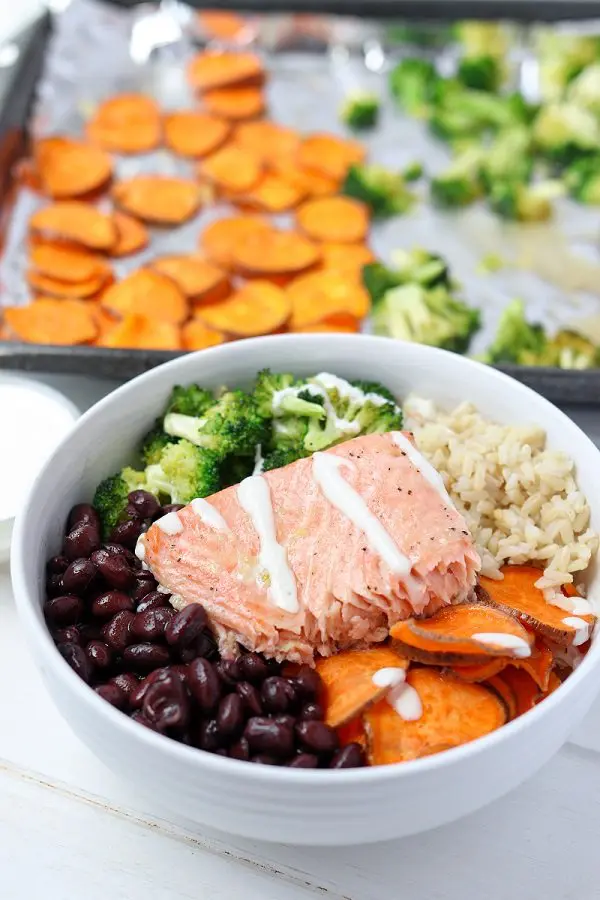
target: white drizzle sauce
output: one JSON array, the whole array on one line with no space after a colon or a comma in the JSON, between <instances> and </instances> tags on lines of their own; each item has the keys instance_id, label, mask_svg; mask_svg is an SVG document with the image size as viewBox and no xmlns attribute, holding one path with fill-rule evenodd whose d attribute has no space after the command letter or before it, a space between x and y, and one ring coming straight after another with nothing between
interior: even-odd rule
<instances>
[{"instance_id":1,"label":"white drizzle sauce","mask_svg":"<svg viewBox=\"0 0 600 900\"><path fill-rule=\"evenodd\" d=\"M387 702L404 721L416 721L421 718L423 711L422 703L419 695L416 689L411 685L407 683L401 683L389 691L386 697Z\"/></svg>"},{"instance_id":2,"label":"white drizzle sauce","mask_svg":"<svg viewBox=\"0 0 600 900\"><path fill-rule=\"evenodd\" d=\"M168 535L173 536L183 531L183 525L177 512L171 511L154 522L158 528Z\"/></svg>"},{"instance_id":3,"label":"white drizzle sauce","mask_svg":"<svg viewBox=\"0 0 600 900\"><path fill-rule=\"evenodd\" d=\"M406 674L405 669L398 667L384 667L375 672L372 677L373 684L378 687L393 687L404 682Z\"/></svg>"},{"instance_id":4,"label":"white drizzle sauce","mask_svg":"<svg viewBox=\"0 0 600 900\"><path fill-rule=\"evenodd\" d=\"M296 613L299 608L295 577L289 566L285 549L277 542L275 523L269 486L265 478L260 475L253 475L243 480L237 487L238 501L251 520L260 542L259 561L260 567L268 573L270 583L269 592L274 604L289 613Z\"/></svg>"},{"instance_id":5,"label":"white drizzle sauce","mask_svg":"<svg viewBox=\"0 0 600 900\"><path fill-rule=\"evenodd\" d=\"M576 616L587 615L595 615L594 607L590 601L583 597L577 596L570 597L563 594L558 590L553 589L550 591L544 591L544 595L547 602Z\"/></svg>"},{"instance_id":6,"label":"white drizzle sauce","mask_svg":"<svg viewBox=\"0 0 600 900\"><path fill-rule=\"evenodd\" d=\"M576 633L572 643L574 647L580 646L588 640L590 631L590 625L582 619L574 616L570 616L563 619L562 621L567 627L575 629Z\"/></svg>"},{"instance_id":7,"label":"white drizzle sauce","mask_svg":"<svg viewBox=\"0 0 600 900\"><path fill-rule=\"evenodd\" d=\"M145 534L141 534L136 543L135 550L135 554L138 559L143 562L145 558L146 554L145 541Z\"/></svg>"},{"instance_id":8,"label":"white drizzle sauce","mask_svg":"<svg viewBox=\"0 0 600 900\"><path fill-rule=\"evenodd\" d=\"M400 432L392 432L392 440L406 455L411 463L438 493L446 504L454 508L454 504L447 491L442 478L438 471L429 463L410 441Z\"/></svg>"},{"instance_id":9,"label":"white drizzle sauce","mask_svg":"<svg viewBox=\"0 0 600 900\"><path fill-rule=\"evenodd\" d=\"M381 557L392 572L403 577L409 576L412 566L411 561L401 553L395 542L379 520L368 508L363 498L342 476L339 470L342 466L352 469L352 464L347 460L330 453L316 452L312 458L313 477L328 501L339 510L359 529L365 534L367 540L373 551Z\"/></svg>"},{"instance_id":10,"label":"white drizzle sauce","mask_svg":"<svg viewBox=\"0 0 600 900\"><path fill-rule=\"evenodd\" d=\"M323 372L314 376L314 381L328 391L336 391L340 397L344 398L361 407L365 402L369 402L376 406L384 406L390 402L387 398L372 392L366 393L346 380L327 372Z\"/></svg>"},{"instance_id":11,"label":"white drizzle sauce","mask_svg":"<svg viewBox=\"0 0 600 900\"><path fill-rule=\"evenodd\" d=\"M486 632L484 633L476 633L470 636L472 639L485 645L490 645L512 650L517 658L528 658L531 654L531 649L527 642L522 638L516 635L501 633Z\"/></svg>"},{"instance_id":12,"label":"white drizzle sauce","mask_svg":"<svg viewBox=\"0 0 600 900\"><path fill-rule=\"evenodd\" d=\"M196 498L191 501L191 507L194 513L199 517L202 522L217 531L230 531L227 523L218 511L206 500L202 498Z\"/></svg>"},{"instance_id":13,"label":"white drizzle sauce","mask_svg":"<svg viewBox=\"0 0 600 900\"><path fill-rule=\"evenodd\" d=\"M257 443L255 450L255 462L253 471L253 475L257 475L262 473L264 466L264 460L262 454L262 448L260 443Z\"/></svg>"}]
</instances>

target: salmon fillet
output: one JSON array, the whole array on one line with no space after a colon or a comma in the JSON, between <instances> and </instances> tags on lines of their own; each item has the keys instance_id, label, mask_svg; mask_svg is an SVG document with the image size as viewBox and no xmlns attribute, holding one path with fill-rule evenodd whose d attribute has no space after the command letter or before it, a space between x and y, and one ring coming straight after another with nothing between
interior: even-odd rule
<instances>
[{"instance_id":1,"label":"salmon fillet","mask_svg":"<svg viewBox=\"0 0 600 900\"><path fill-rule=\"evenodd\" d=\"M414 450L412 435L396 433L362 436L312 457L242 482L154 523L140 541L137 552L160 583L171 592L177 609L194 602L204 605L224 653L237 644L280 660L311 662L315 654L328 655L340 650L384 640L393 624L412 615L428 616L444 605L465 600L473 590L480 561L464 520L452 505L438 476Z\"/></svg>"}]
</instances>

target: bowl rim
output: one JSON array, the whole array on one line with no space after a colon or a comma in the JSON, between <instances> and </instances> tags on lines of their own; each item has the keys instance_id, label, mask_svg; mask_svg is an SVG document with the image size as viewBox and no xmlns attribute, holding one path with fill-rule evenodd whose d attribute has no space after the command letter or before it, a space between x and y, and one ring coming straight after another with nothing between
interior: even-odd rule
<instances>
[{"instance_id":1,"label":"bowl rim","mask_svg":"<svg viewBox=\"0 0 600 900\"><path fill-rule=\"evenodd\" d=\"M79 418L71 432L60 443L36 477L26 501L16 518L11 553L11 577L17 609L37 664L44 660L69 692L88 707L91 714L98 715L128 738L174 762L192 766L197 765L208 774L244 777L258 785L303 786L324 788L385 782L439 770L498 745L544 718L570 697L595 666L600 667L600 639L596 641L582 662L559 688L533 709L486 735L464 744L427 757L400 763L343 770L291 770L285 767L250 765L246 762L224 758L183 744L140 725L107 703L75 673L58 652L43 619L36 616L37 602L27 592L27 561L23 552L26 538L26 522L33 509L33 498L54 462L74 432L85 428L87 422L135 391L141 383L160 382L201 355L204 362L236 354L240 347L283 345L320 346L325 349L333 344L355 351L359 342L376 348L389 345L391 339L368 335L319 333L271 335L223 344L171 360L126 382L96 403ZM540 411L548 410L561 419L561 424L573 441L582 442L600 460L600 448L560 409L533 390L510 376L478 361L436 348L394 341L400 359L403 347L420 353L434 365L437 360L445 359L490 378L499 389L508 387L521 402L534 401Z\"/></svg>"}]
</instances>

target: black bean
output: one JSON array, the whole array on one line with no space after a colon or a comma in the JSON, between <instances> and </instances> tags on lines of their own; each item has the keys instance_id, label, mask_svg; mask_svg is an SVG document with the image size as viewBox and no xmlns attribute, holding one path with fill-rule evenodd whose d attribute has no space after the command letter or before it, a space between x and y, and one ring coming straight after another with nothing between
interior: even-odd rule
<instances>
[{"instance_id":1,"label":"black bean","mask_svg":"<svg viewBox=\"0 0 600 900\"><path fill-rule=\"evenodd\" d=\"M247 653L241 655L238 661L241 674L243 679L252 683L257 683L261 682L267 677L268 673L267 663L257 654L253 653Z\"/></svg>"},{"instance_id":2,"label":"black bean","mask_svg":"<svg viewBox=\"0 0 600 900\"><path fill-rule=\"evenodd\" d=\"M62 577L65 590L79 595L83 595L93 581L97 571L96 567L91 559L79 558L70 563Z\"/></svg>"},{"instance_id":3,"label":"black bean","mask_svg":"<svg viewBox=\"0 0 600 900\"><path fill-rule=\"evenodd\" d=\"M243 735L247 738L250 749L253 753L267 753L279 758L290 756L294 749L294 732L289 726L277 723L271 719L264 717L253 717L248 720Z\"/></svg>"},{"instance_id":4,"label":"black bean","mask_svg":"<svg viewBox=\"0 0 600 900\"><path fill-rule=\"evenodd\" d=\"M273 720L278 724L284 725L289 728L293 730L295 726L296 722L296 718L292 715L288 714L281 714L275 716Z\"/></svg>"},{"instance_id":5,"label":"black bean","mask_svg":"<svg viewBox=\"0 0 600 900\"><path fill-rule=\"evenodd\" d=\"M297 722L296 729L296 734L302 745L308 750L318 754L331 753L335 752L339 746L339 741L336 733L334 729L322 722L312 720Z\"/></svg>"},{"instance_id":6,"label":"black bean","mask_svg":"<svg viewBox=\"0 0 600 900\"><path fill-rule=\"evenodd\" d=\"M165 666L170 661L170 654L168 648L160 645L147 642L133 643L123 649L123 660L137 670L141 670L145 671L157 667Z\"/></svg>"},{"instance_id":7,"label":"black bean","mask_svg":"<svg viewBox=\"0 0 600 900\"><path fill-rule=\"evenodd\" d=\"M244 703L237 693L231 693L224 697L219 704L216 720L220 733L229 739L236 738L243 730L245 720L244 709Z\"/></svg>"},{"instance_id":8,"label":"black bean","mask_svg":"<svg viewBox=\"0 0 600 900\"><path fill-rule=\"evenodd\" d=\"M197 747L208 752L216 752L221 746L223 741L219 731L217 723L215 719L212 719L201 722L195 732L194 738L194 742Z\"/></svg>"},{"instance_id":9,"label":"black bean","mask_svg":"<svg viewBox=\"0 0 600 900\"><path fill-rule=\"evenodd\" d=\"M324 707L317 701L313 701L305 704L301 709L298 716L299 720L323 720L325 715Z\"/></svg>"},{"instance_id":10,"label":"black bean","mask_svg":"<svg viewBox=\"0 0 600 900\"><path fill-rule=\"evenodd\" d=\"M237 693L243 701L246 709L249 714L253 716L262 716L263 710L260 694L256 687L247 682L239 682L235 688Z\"/></svg>"},{"instance_id":11,"label":"black bean","mask_svg":"<svg viewBox=\"0 0 600 900\"><path fill-rule=\"evenodd\" d=\"M237 682L241 680L241 674L238 662L234 659L220 659L215 665L218 674L222 682L229 687L233 687Z\"/></svg>"},{"instance_id":12,"label":"black bean","mask_svg":"<svg viewBox=\"0 0 600 900\"><path fill-rule=\"evenodd\" d=\"M83 522L90 522L100 529L100 519L98 514L94 507L89 504L82 503L74 506L71 510L68 517L66 532L70 531L77 525Z\"/></svg>"},{"instance_id":13,"label":"black bean","mask_svg":"<svg viewBox=\"0 0 600 900\"><path fill-rule=\"evenodd\" d=\"M131 719L142 725L150 730L158 732L159 730L154 723L153 723L139 710L137 710L131 714Z\"/></svg>"},{"instance_id":14,"label":"black bean","mask_svg":"<svg viewBox=\"0 0 600 900\"><path fill-rule=\"evenodd\" d=\"M164 608L169 607L168 598L170 595L153 590L145 595L143 599L137 606L137 612L142 613L151 609Z\"/></svg>"},{"instance_id":15,"label":"black bean","mask_svg":"<svg viewBox=\"0 0 600 900\"><path fill-rule=\"evenodd\" d=\"M292 706L296 698L294 689L288 681L280 676L271 676L263 682L261 690L261 696L264 709L268 712L273 713L284 713Z\"/></svg>"},{"instance_id":16,"label":"black bean","mask_svg":"<svg viewBox=\"0 0 600 900\"><path fill-rule=\"evenodd\" d=\"M150 594L156 591L157 583L154 577L150 572L143 571L136 574L136 583L130 594L135 603L139 603Z\"/></svg>"},{"instance_id":17,"label":"black bean","mask_svg":"<svg viewBox=\"0 0 600 900\"><path fill-rule=\"evenodd\" d=\"M156 609L150 609L135 615L131 625L131 632L138 640L145 641L155 641L162 637L169 622L175 613L172 609L163 607Z\"/></svg>"},{"instance_id":18,"label":"black bean","mask_svg":"<svg viewBox=\"0 0 600 900\"><path fill-rule=\"evenodd\" d=\"M65 571L69 564L69 560L65 556L59 555L57 556L51 557L46 566L46 570L49 575L57 574L60 575Z\"/></svg>"},{"instance_id":19,"label":"black bean","mask_svg":"<svg viewBox=\"0 0 600 900\"><path fill-rule=\"evenodd\" d=\"M134 617L132 612L128 610L123 610L112 617L104 626L102 630L102 635L107 644L115 651L120 652L124 650L126 646L134 640L129 631L131 623Z\"/></svg>"},{"instance_id":20,"label":"black bean","mask_svg":"<svg viewBox=\"0 0 600 900\"><path fill-rule=\"evenodd\" d=\"M193 603L188 605L178 612L169 623L165 633L166 639L169 644L179 649L192 645L206 627L208 619L204 609L200 604Z\"/></svg>"},{"instance_id":21,"label":"black bean","mask_svg":"<svg viewBox=\"0 0 600 900\"><path fill-rule=\"evenodd\" d=\"M109 541L109 542L104 543L102 549L107 551L111 556L123 556L129 562L132 567L140 567L140 562L132 551L121 544Z\"/></svg>"},{"instance_id":22,"label":"black bean","mask_svg":"<svg viewBox=\"0 0 600 900\"><path fill-rule=\"evenodd\" d=\"M90 622L85 622L79 625L80 637L80 641L82 644L86 644L93 640L100 640L103 638L102 629L102 623L92 621Z\"/></svg>"},{"instance_id":23,"label":"black bean","mask_svg":"<svg viewBox=\"0 0 600 900\"><path fill-rule=\"evenodd\" d=\"M101 594L92 601L91 607L91 611L93 615L99 618L107 618L123 611L131 611L133 608L133 603L130 597L123 591L112 590Z\"/></svg>"},{"instance_id":24,"label":"black bean","mask_svg":"<svg viewBox=\"0 0 600 900\"><path fill-rule=\"evenodd\" d=\"M171 512L178 512L185 507L181 504L168 504L162 507L161 507L158 513L154 518L158 518L166 515Z\"/></svg>"},{"instance_id":25,"label":"black bean","mask_svg":"<svg viewBox=\"0 0 600 900\"><path fill-rule=\"evenodd\" d=\"M44 610L45 615L49 622L56 625L63 626L75 624L80 620L83 614L83 605L81 599L73 595L68 594L55 597L45 603Z\"/></svg>"},{"instance_id":26,"label":"black bean","mask_svg":"<svg viewBox=\"0 0 600 900\"><path fill-rule=\"evenodd\" d=\"M128 494L128 502L135 510L141 519L152 518L160 511L160 504L154 495L144 490L136 490Z\"/></svg>"},{"instance_id":27,"label":"black bean","mask_svg":"<svg viewBox=\"0 0 600 900\"><path fill-rule=\"evenodd\" d=\"M177 674L167 671L162 678L156 680L148 688L143 699L143 704L142 708L143 714L161 730L169 728L182 728L186 726L189 716L189 702L181 680Z\"/></svg>"},{"instance_id":28,"label":"black bean","mask_svg":"<svg viewBox=\"0 0 600 900\"><path fill-rule=\"evenodd\" d=\"M152 672L145 677L138 681L130 696L130 705L132 709L137 709L141 708L146 693L150 686L156 681L166 676L169 671L168 667L162 667Z\"/></svg>"},{"instance_id":29,"label":"black bean","mask_svg":"<svg viewBox=\"0 0 600 900\"><path fill-rule=\"evenodd\" d=\"M253 763L266 765L277 766L281 764L281 760L272 755L263 753L259 754L252 756L250 761Z\"/></svg>"},{"instance_id":30,"label":"black bean","mask_svg":"<svg viewBox=\"0 0 600 900\"><path fill-rule=\"evenodd\" d=\"M365 763L364 752L361 746L357 743L351 743L335 752L328 767L334 769L345 768L352 768L364 766Z\"/></svg>"},{"instance_id":31,"label":"black bean","mask_svg":"<svg viewBox=\"0 0 600 900\"><path fill-rule=\"evenodd\" d=\"M61 643L74 643L78 644L82 642L82 636L80 627L72 625L57 629L51 633L56 644Z\"/></svg>"},{"instance_id":32,"label":"black bean","mask_svg":"<svg viewBox=\"0 0 600 900\"><path fill-rule=\"evenodd\" d=\"M123 691L129 703L131 696L138 686L139 684L139 679L132 673L127 672L125 673L121 673L111 678L109 683L113 683Z\"/></svg>"},{"instance_id":33,"label":"black bean","mask_svg":"<svg viewBox=\"0 0 600 900\"><path fill-rule=\"evenodd\" d=\"M174 664L169 667L170 671L178 675L181 680L183 684L187 683L188 666L183 664Z\"/></svg>"},{"instance_id":34,"label":"black bean","mask_svg":"<svg viewBox=\"0 0 600 900\"><path fill-rule=\"evenodd\" d=\"M116 542L128 548L134 548L143 529L143 520L137 517L132 517L123 522L118 523L111 532L110 539L112 542Z\"/></svg>"},{"instance_id":35,"label":"black bean","mask_svg":"<svg viewBox=\"0 0 600 900\"><path fill-rule=\"evenodd\" d=\"M215 669L211 662L203 658L199 658L192 661L188 667L187 681L190 692L204 713L211 713L217 708L221 695L221 684Z\"/></svg>"},{"instance_id":36,"label":"black bean","mask_svg":"<svg viewBox=\"0 0 600 900\"><path fill-rule=\"evenodd\" d=\"M288 764L289 767L302 768L317 768L319 764L319 758L315 754L305 753L303 752L294 757Z\"/></svg>"},{"instance_id":37,"label":"black bean","mask_svg":"<svg viewBox=\"0 0 600 900\"><path fill-rule=\"evenodd\" d=\"M113 706L122 711L127 705L127 696L123 690L113 683L106 683L95 688L96 693Z\"/></svg>"},{"instance_id":38,"label":"black bean","mask_svg":"<svg viewBox=\"0 0 600 900\"><path fill-rule=\"evenodd\" d=\"M281 674L281 663L274 659L270 658L271 659L264 659L265 664L267 668L267 675L277 675Z\"/></svg>"},{"instance_id":39,"label":"black bean","mask_svg":"<svg viewBox=\"0 0 600 900\"><path fill-rule=\"evenodd\" d=\"M136 580L136 576L129 563L123 554L113 554L105 548L96 551L92 556L92 560L101 575L110 587L120 590L127 590L135 584Z\"/></svg>"},{"instance_id":40,"label":"black bean","mask_svg":"<svg viewBox=\"0 0 600 900\"><path fill-rule=\"evenodd\" d=\"M322 681L316 670L307 665L302 665L292 680L297 692L302 699L307 701L312 700L318 696L322 688Z\"/></svg>"},{"instance_id":41,"label":"black bean","mask_svg":"<svg viewBox=\"0 0 600 900\"><path fill-rule=\"evenodd\" d=\"M88 557L96 550L100 548L100 531L97 525L91 521L81 521L74 526L64 538L63 550L66 557L71 561L81 557Z\"/></svg>"},{"instance_id":42,"label":"black bean","mask_svg":"<svg viewBox=\"0 0 600 900\"><path fill-rule=\"evenodd\" d=\"M98 640L93 640L88 643L86 650L88 658L95 669L103 670L110 667L113 660L112 651L106 643Z\"/></svg>"},{"instance_id":43,"label":"black bean","mask_svg":"<svg viewBox=\"0 0 600 900\"><path fill-rule=\"evenodd\" d=\"M80 645L72 643L62 643L57 645L58 650L66 661L71 667L85 682L89 682L91 677L91 666L84 650Z\"/></svg>"},{"instance_id":44,"label":"black bean","mask_svg":"<svg viewBox=\"0 0 600 900\"><path fill-rule=\"evenodd\" d=\"M248 742L245 737L241 737L230 746L229 753L230 758L244 761L248 761L250 756Z\"/></svg>"},{"instance_id":45,"label":"black bean","mask_svg":"<svg viewBox=\"0 0 600 900\"><path fill-rule=\"evenodd\" d=\"M53 598L65 593L65 589L63 581L63 576L59 574L53 574L46 577L46 593L48 598Z\"/></svg>"}]
</instances>

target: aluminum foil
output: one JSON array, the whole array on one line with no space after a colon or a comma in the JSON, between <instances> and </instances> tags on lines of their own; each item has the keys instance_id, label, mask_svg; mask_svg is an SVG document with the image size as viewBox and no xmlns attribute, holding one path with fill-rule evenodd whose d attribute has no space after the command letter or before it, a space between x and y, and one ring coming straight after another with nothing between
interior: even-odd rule
<instances>
[{"instance_id":1,"label":"aluminum foil","mask_svg":"<svg viewBox=\"0 0 600 900\"><path fill-rule=\"evenodd\" d=\"M409 214L373 226L370 242L377 255L387 260L394 249L420 246L447 256L466 301L482 309L484 326L473 343L472 352L480 352L491 341L501 309L514 297L525 299L530 320L543 322L550 328L575 324L600 339L600 212L563 199L558 202L554 222L535 226L504 223L480 205L459 213L446 214L431 208L423 186L420 201ZM31 129L34 136L56 133L82 134L83 124L99 101L118 92L137 90L152 94L166 110L194 105L183 68L204 37L196 13L172 1L124 11L92 0L73 0L57 20L37 98ZM385 29L376 23L332 17L255 17L243 40L261 51L270 75L267 91L271 118L305 132L324 130L344 134L337 112L344 98L355 89L373 89L385 97L387 74L399 52L386 46ZM418 159L429 174L441 170L449 160L447 149L428 134L423 124L405 117L386 99L380 127L365 137L370 159L397 170ZM29 303L30 293L25 280L27 227L31 213L44 201L23 188L17 197L0 262L0 305ZM156 255L195 251L203 226L231 210L224 204L202 212L195 220L175 230L154 230L150 247L140 254L113 263L117 277L122 277ZM191 165L162 150L148 155L116 158L116 177L128 177L140 171L191 175ZM536 92L536 66L522 41L517 43L512 61L512 79L531 96ZM505 262L499 272L482 272L482 257L493 252ZM444 66L452 67L451 53L445 51ZM281 216L281 225L291 224L291 217Z\"/></svg>"}]
</instances>

